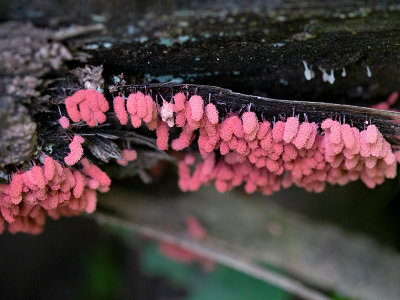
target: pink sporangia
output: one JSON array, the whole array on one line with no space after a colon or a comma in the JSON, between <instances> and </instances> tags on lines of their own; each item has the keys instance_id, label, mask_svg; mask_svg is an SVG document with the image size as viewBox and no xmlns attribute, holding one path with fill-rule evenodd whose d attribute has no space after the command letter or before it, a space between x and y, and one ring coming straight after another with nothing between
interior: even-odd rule
<instances>
[{"instance_id":1,"label":"pink sporangia","mask_svg":"<svg viewBox=\"0 0 400 300\"><path fill-rule=\"evenodd\" d=\"M138 128L140 127L142 122L141 118L136 115L131 115L131 123L134 128Z\"/></svg>"},{"instance_id":2,"label":"pink sporangia","mask_svg":"<svg viewBox=\"0 0 400 300\"><path fill-rule=\"evenodd\" d=\"M226 141L230 141L232 137L233 133L233 129L231 123L232 123L230 119L234 117L232 117L225 119L221 124L219 130L220 136L222 140Z\"/></svg>"},{"instance_id":3,"label":"pink sporangia","mask_svg":"<svg viewBox=\"0 0 400 300\"><path fill-rule=\"evenodd\" d=\"M137 111L136 96L136 94L135 93L131 93L128 97L126 107L127 105L127 110L130 115L136 115Z\"/></svg>"},{"instance_id":4,"label":"pink sporangia","mask_svg":"<svg viewBox=\"0 0 400 300\"><path fill-rule=\"evenodd\" d=\"M15 173L8 187L8 192L11 197L15 198L20 196L23 190L23 180L21 174Z\"/></svg>"},{"instance_id":5,"label":"pink sporangia","mask_svg":"<svg viewBox=\"0 0 400 300\"><path fill-rule=\"evenodd\" d=\"M80 198L83 192L85 187L85 183L84 178L81 172L74 170L73 173L75 184L75 185L72 192L74 197L76 198Z\"/></svg>"},{"instance_id":6,"label":"pink sporangia","mask_svg":"<svg viewBox=\"0 0 400 300\"><path fill-rule=\"evenodd\" d=\"M144 121L150 130L155 130L157 126L157 106L153 98L149 95L145 95L141 92L134 92L136 93L131 93L128 97L126 105L127 107L127 111L129 114L131 119L131 123L134 128L138 128L142 125L142 121ZM121 122L122 126L127 124Z\"/></svg>"},{"instance_id":7,"label":"pink sporangia","mask_svg":"<svg viewBox=\"0 0 400 300\"><path fill-rule=\"evenodd\" d=\"M64 116L62 116L58 121L61 126L65 129L69 129L68 128L70 124L70 122L68 118Z\"/></svg>"},{"instance_id":8,"label":"pink sporangia","mask_svg":"<svg viewBox=\"0 0 400 300\"><path fill-rule=\"evenodd\" d=\"M302 149L306 147L307 142L311 135L313 131L313 129L312 125L308 122L302 122L299 127L298 132L296 136L293 140L293 144L295 145L297 149Z\"/></svg>"},{"instance_id":9,"label":"pink sporangia","mask_svg":"<svg viewBox=\"0 0 400 300\"><path fill-rule=\"evenodd\" d=\"M61 167L62 165L47 155L43 160L42 165L36 164L29 170L13 174L10 183L0 185L0 217L1 229L4 230L6 226L11 233L22 232L33 234L37 234L42 231L45 222L46 214L55 219L61 216L70 216L79 214L83 212L93 212L96 206L96 190L108 188L111 182L105 173L95 167L88 160L83 162L85 165L83 173L77 170L72 171L68 168ZM96 189L87 184L94 181L99 181ZM90 172L85 174L85 169Z\"/></svg>"},{"instance_id":10,"label":"pink sporangia","mask_svg":"<svg viewBox=\"0 0 400 300\"><path fill-rule=\"evenodd\" d=\"M150 95L146 95L145 97L146 107L146 114L143 118L143 121L146 123L148 123L152 121L154 114L153 115L153 110L156 111L156 108L155 103L153 99Z\"/></svg>"},{"instance_id":11,"label":"pink sporangia","mask_svg":"<svg viewBox=\"0 0 400 300\"><path fill-rule=\"evenodd\" d=\"M376 142L378 138L379 132L378 128L374 125L369 125L366 130L366 142L372 144L376 143Z\"/></svg>"},{"instance_id":12,"label":"pink sporangia","mask_svg":"<svg viewBox=\"0 0 400 300\"><path fill-rule=\"evenodd\" d=\"M79 135L75 135L72 141L69 145L70 152L64 159L65 163L69 166L71 166L77 163L82 158L83 154L83 149L81 144L84 142L84 138L83 138Z\"/></svg>"},{"instance_id":13,"label":"pink sporangia","mask_svg":"<svg viewBox=\"0 0 400 300\"><path fill-rule=\"evenodd\" d=\"M99 167L94 164L91 163L88 159L84 158L81 162L83 167L83 172L88 176L99 182L101 186L108 187L110 186L111 182L110 178L108 177L106 173L102 171Z\"/></svg>"},{"instance_id":14,"label":"pink sporangia","mask_svg":"<svg viewBox=\"0 0 400 300\"><path fill-rule=\"evenodd\" d=\"M160 115L163 122L167 123L169 127L173 127L175 123L174 118L174 104L172 103L166 102L168 101L163 100L163 104L160 110Z\"/></svg>"},{"instance_id":15,"label":"pink sporangia","mask_svg":"<svg viewBox=\"0 0 400 300\"><path fill-rule=\"evenodd\" d=\"M134 128L145 126L155 133L158 150L167 150L169 145L169 131L172 126L171 134L180 134L171 141L172 151L183 151L190 146L189 154L178 162L179 187L183 191L195 191L203 185L213 183L218 191L225 192L242 185L246 193L260 192L269 195L280 189L295 185L308 191L321 192L327 183L342 185L359 179L371 188L396 175L396 168L400 155L393 153L391 146L385 139L377 126L367 124L360 130L337 117L324 120L321 124L309 122L307 116L279 116L279 121L258 119L262 112L245 111L231 111L221 116L211 98L206 105L200 95L186 95L180 92L172 96L171 100L156 103L150 93L132 92L126 100L117 95L113 102L115 114L121 125L128 125L129 117ZM43 216L49 215L53 218L93 211L96 206L96 191L107 191L111 182L108 176L95 165L82 156L84 139L76 133L69 146L70 152L64 160L68 166L74 165L74 169L65 168L51 158L47 157L27 171L15 173L9 184L0 188L0 227L12 223L9 230L37 232L41 227ZM83 120L91 127L105 121L105 111L108 105L103 95L94 90L81 90L66 99L65 104L71 120L75 122ZM124 149L117 163L124 165L137 158L136 150ZM27 219L34 219L31 227L22 226ZM199 151L199 155L193 155L195 148Z\"/></svg>"},{"instance_id":16,"label":"pink sporangia","mask_svg":"<svg viewBox=\"0 0 400 300\"><path fill-rule=\"evenodd\" d=\"M92 213L94 212L96 208L97 200L96 191L92 189L87 189L86 192L85 197L86 195L86 202L85 212L88 213Z\"/></svg>"},{"instance_id":17,"label":"pink sporangia","mask_svg":"<svg viewBox=\"0 0 400 300\"><path fill-rule=\"evenodd\" d=\"M221 139L225 141L229 141L231 140L233 135L237 137L238 138L243 138L244 136L244 132L242 122L238 116L231 116L224 120L221 125L219 131Z\"/></svg>"},{"instance_id":18,"label":"pink sporangia","mask_svg":"<svg viewBox=\"0 0 400 300\"><path fill-rule=\"evenodd\" d=\"M90 108L89 103L88 101L82 101L84 102L79 103L79 108L81 117L83 121L87 123L90 127L92 127L96 126L96 121L94 117L94 115Z\"/></svg>"},{"instance_id":19,"label":"pink sporangia","mask_svg":"<svg viewBox=\"0 0 400 300\"><path fill-rule=\"evenodd\" d=\"M242 116L243 128L245 134L248 135L250 135L255 132L254 131L258 130L258 119L255 113L253 112L244 112Z\"/></svg>"},{"instance_id":20,"label":"pink sporangia","mask_svg":"<svg viewBox=\"0 0 400 300\"><path fill-rule=\"evenodd\" d=\"M44 175L45 179L47 182L53 179L55 172L55 167L54 162L52 158L48 156L47 155L44 159Z\"/></svg>"},{"instance_id":21,"label":"pink sporangia","mask_svg":"<svg viewBox=\"0 0 400 300\"><path fill-rule=\"evenodd\" d=\"M168 123L160 122L159 123L156 130L157 140L157 145L160 150L167 150L168 148L169 132L169 128L167 124Z\"/></svg>"},{"instance_id":22,"label":"pink sporangia","mask_svg":"<svg viewBox=\"0 0 400 300\"><path fill-rule=\"evenodd\" d=\"M196 190L200 185L215 181L216 187L220 192L224 192L236 186L244 184L246 192L260 191L266 194L270 194L274 191L279 190L283 183L286 187L294 184L311 191L319 192L323 190L326 182L333 184L343 184L360 178L369 186L382 181L384 177L393 176L395 155L391 153L389 144L383 148L383 137L377 133L374 126L368 128L360 134L358 129L331 119L326 119L321 125L322 132L318 133L318 124L306 122L302 122L296 117L290 117L285 121L279 121L273 124L266 121L260 122L254 112L246 112L242 114L241 119L236 115L229 116L217 126L210 123L206 110L199 122L192 119L192 105L182 104L176 117L181 113L185 112L186 120L180 123L183 129L179 137L172 141L172 148L179 152L188 146L199 128L198 144L200 152L203 156L217 150L221 156L219 162L214 162L214 169L207 177L201 176L202 162L197 162L192 173L188 163L184 161L179 163L179 185L182 190L187 191ZM389 171L371 171L378 168L384 169ZM374 157L370 157L372 152L377 152ZM281 185L281 175L285 178ZM362 167L369 171L363 171Z\"/></svg>"},{"instance_id":23,"label":"pink sporangia","mask_svg":"<svg viewBox=\"0 0 400 300\"><path fill-rule=\"evenodd\" d=\"M128 122L128 115L125 106L125 100L123 97L119 96L116 96L113 101L113 105L114 111L119 121L122 125L126 125Z\"/></svg>"},{"instance_id":24,"label":"pink sporangia","mask_svg":"<svg viewBox=\"0 0 400 300\"><path fill-rule=\"evenodd\" d=\"M80 113L77 107L80 102L84 101L85 97L85 90L79 90L72 95L66 98L65 103L66 108L69 116L73 122L79 122L81 119Z\"/></svg>"},{"instance_id":25,"label":"pink sporangia","mask_svg":"<svg viewBox=\"0 0 400 300\"><path fill-rule=\"evenodd\" d=\"M272 132L272 136L275 143L281 142L283 139L283 137L285 129L285 122L281 121L278 121L273 127Z\"/></svg>"},{"instance_id":26,"label":"pink sporangia","mask_svg":"<svg viewBox=\"0 0 400 300\"><path fill-rule=\"evenodd\" d=\"M341 133L341 124L337 121L333 121L331 126L330 126L328 131L329 133L330 141L334 144L339 144L342 142Z\"/></svg>"},{"instance_id":27,"label":"pink sporangia","mask_svg":"<svg viewBox=\"0 0 400 300\"><path fill-rule=\"evenodd\" d=\"M351 149L354 147L355 141L354 131L352 129L349 124L342 124L341 127L341 137L343 141L344 145L347 149Z\"/></svg>"},{"instance_id":28,"label":"pink sporangia","mask_svg":"<svg viewBox=\"0 0 400 300\"><path fill-rule=\"evenodd\" d=\"M158 117L158 110L156 102L154 101L152 97L148 96L150 97L147 97L148 103L148 110L151 111L151 115L149 112L148 118L147 116L144 120L146 122L146 126L147 126L149 130L153 131L156 129L158 122L159 118Z\"/></svg>"},{"instance_id":29,"label":"pink sporangia","mask_svg":"<svg viewBox=\"0 0 400 300\"><path fill-rule=\"evenodd\" d=\"M194 95L190 97L189 102L190 107L191 111L191 119L197 122L201 120L203 116L204 108L204 101L202 97L198 95Z\"/></svg>"},{"instance_id":30,"label":"pink sporangia","mask_svg":"<svg viewBox=\"0 0 400 300\"><path fill-rule=\"evenodd\" d=\"M297 134L299 126L299 119L295 117L289 117L286 122L283 136L283 140L287 143L291 142Z\"/></svg>"},{"instance_id":31,"label":"pink sporangia","mask_svg":"<svg viewBox=\"0 0 400 300\"><path fill-rule=\"evenodd\" d=\"M325 130L329 129L335 122L335 121L329 118L325 119L323 122L322 120L321 127L324 131Z\"/></svg>"},{"instance_id":32,"label":"pink sporangia","mask_svg":"<svg viewBox=\"0 0 400 300\"><path fill-rule=\"evenodd\" d=\"M138 92L137 94L136 92L136 98L135 96L137 107L137 116L142 119L146 116L147 112L147 106L145 96L142 92Z\"/></svg>"},{"instance_id":33,"label":"pink sporangia","mask_svg":"<svg viewBox=\"0 0 400 300\"><path fill-rule=\"evenodd\" d=\"M137 153L135 150L131 149L126 149L122 151L122 159L118 159L117 162L120 165L125 166L129 163L127 162L133 161L137 159Z\"/></svg>"},{"instance_id":34,"label":"pink sporangia","mask_svg":"<svg viewBox=\"0 0 400 300\"><path fill-rule=\"evenodd\" d=\"M178 181L178 185L181 190L185 192L189 190L190 180L191 178L189 165L185 160L181 160L178 164L178 177L179 177Z\"/></svg>"},{"instance_id":35,"label":"pink sporangia","mask_svg":"<svg viewBox=\"0 0 400 300\"><path fill-rule=\"evenodd\" d=\"M28 177L34 185L35 185L41 189L42 189L45 187L46 183L42 168L36 165L31 169L32 170L27 171L28 175Z\"/></svg>"},{"instance_id":36,"label":"pink sporangia","mask_svg":"<svg viewBox=\"0 0 400 300\"><path fill-rule=\"evenodd\" d=\"M233 116L230 118L231 122L231 126L233 134L238 138L243 138L245 134L244 135L244 131L243 127L242 122L239 117L240 116Z\"/></svg>"},{"instance_id":37,"label":"pink sporangia","mask_svg":"<svg viewBox=\"0 0 400 300\"><path fill-rule=\"evenodd\" d=\"M185 126L189 128L193 131L199 129L200 125L201 125L199 121L194 120L192 117L192 113L191 106L188 104L187 104L184 111L183 111L185 114L186 121L183 126Z\"/></svg>"},{"instance_id":38,"label":"pink sporangia","mask_svg":"<svg viewBox=\"0 0 400 300\"><path fill-rule=\"evenodd\" d=\"M123 149L122 156L123 158L128 161L133 161L137 159L137 152L135 150L131 149L125 149L124 151Z\"/></svg>"},{"instance_id":39,"label":"pink sporangia","mask_svg":"<svg viewBox=\"0 0 400 300\"><path fill-rule=\"evenodd\" d=\"M216 106L212 103L208 103L205 108L206 115L209 122L214 125L217 124L218 124L219 116L218 110L217 110Z\"/></svg>"},{"instance_id":40,"label":"pink sporangia","mask_svg":"<svg viewBox=\"0 0 400 300\"><path fill-rule=\"evenodd\" d=\"M270 131L271 127L271 123L267 121L264 121L260 123L260 125L259 129L257 133L257 139L261 141L265 139L267 135Z\"/></svg>"},{"instance_id":41,"label":"pink sporangia","mask_svg":"<svg viewBox=\"0 0 400 300\"><path fill-rule=\"evenodd\" d=\"M171 144L173 150L178 151L180 151L188 147L190 144L193 138L194 134L192 129L188 126L184 128L178 138L174 139Z\"/></svg>"},{"instance_id":42,"label":"pink sporangia","mask_svg":"<svg viewBox=\"0 0 400 300\"><path fill-rule=\"evenodd\" d=\"M176 113L175 123L177 127L181 128L185 126L186 122L186 115L184 111L181 111Z\"/></svg>"},{"instance_id":43,"label":"pink sporangia","mask_svg":"<svg viewBox=\"0 0 400 300\"><path fill-rule=\"evenodd\" d=\"M71 96L67 97L65 101L65 105L67 110L68 115L73 122L78 122L82 120L86 122L90 127L94 127L98 123L100 124L105 122L106 118L105 112L109 111L109 106L108 102L102 94L96 90L91 89L87 90L79 90Z\"/></svg>"},{"instance_id":44,"label":"pink sporangia","mask_svg":"<svg viewBox=\"0 0 400 300\"><path fill-rule=\"evenodd\" d=\"M193 154L189 153L185 155L184 159L185 163L189 165L193 165L195 162L195 156Z\"/></svg>"},{"instance_id":45,"label":"pink sporangia","mask_svg":"<svg viewBox=\"0 0 400 300\"><path fill-rule=\"evenodd\" d=\"M182 92L175 94L173 98L174 102L174 110L175 112L179 112L185 109L186 97Z\"/></svg>"}]
</instances>

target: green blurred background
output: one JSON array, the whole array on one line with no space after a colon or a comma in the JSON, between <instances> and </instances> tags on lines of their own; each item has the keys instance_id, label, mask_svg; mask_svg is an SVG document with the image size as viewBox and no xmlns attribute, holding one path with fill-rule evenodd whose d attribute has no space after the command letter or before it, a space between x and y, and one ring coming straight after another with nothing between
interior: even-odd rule
<instances>
[{"instance_id":1,"label":"green blurred background","mask_svg":"<svg viewBox=\"0 0 400 300\"><path fill-rule=\"evenodd\" d=\"M278 300L295 299L285 291L226 267L218 264L213 272L204 272L199 264L187 265L172 260L160 254L156 242L114 227L100 226L94 221L88 218L70 218L54 222L49 220L43 234L38 236L30 236L22 234L13 235L6 233L0 238L0 251L2 255L0 262L0 274L1 299L137 299L141 300L174 299L206 300L210 299L274 299Z\"/></svg>"}]
</instances>

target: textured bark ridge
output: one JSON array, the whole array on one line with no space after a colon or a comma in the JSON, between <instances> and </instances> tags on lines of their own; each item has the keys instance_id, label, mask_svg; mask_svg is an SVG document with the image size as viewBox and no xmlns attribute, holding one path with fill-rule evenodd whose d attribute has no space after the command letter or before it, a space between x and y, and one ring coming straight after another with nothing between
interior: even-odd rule
<instances>
[{"instance_id":1,"label":"textured bark ridge","mask_svg":"<svg viewBox=\"0 0 400 300\"><path fill-rule=\"evenodd\" d=\"M36 124L31 119L26 108L22 105L15 102L15 99L6 96L0 98L0 168L10 164L19 164L29 159L33 153L36 140Z\"/></svg>"}]
</instances>

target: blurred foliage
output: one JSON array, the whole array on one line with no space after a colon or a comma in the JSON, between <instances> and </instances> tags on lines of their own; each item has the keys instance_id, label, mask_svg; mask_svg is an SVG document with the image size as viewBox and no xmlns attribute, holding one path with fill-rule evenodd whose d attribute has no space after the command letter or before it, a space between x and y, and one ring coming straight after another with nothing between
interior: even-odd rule
<instances>
[{"instance_id":1,"label":"blurred foliage","mask_svg":"<svg viewBox=\"0 0 400 300\"><path fill-rule=\"evenodd\" d=\"M84 281L80 284L82 284L79 294L77 295L77 299L86 299L90 298L95 299L110 299L115 297L121 289L121 285L124 281L123 274L121 274L121 269L115 257L112 252L112 248L108 246L102 247L98 247L95 245L91 245L91 248L85 256L83 269L84 277Z\"/></svg>"},{"instance_id":2,"label":"blurred foliage","mask_svg":"<svg viewBox=\"0 0 400 300\"><path fill-rule=\"evenodd\" d=\"M201 270L200 265L187 265L177 262L165 257L159 253L157 248L156 243L150 243L141 254L141 265L144 272L150 276L160 275L164 276L176 284L181 285L188 289L189 293L186 297L181 298L187 300L212 300L217 299L222 300L226 299L233 300L251 299L255 300L260 299L264 299L283 300L290 299L290 295L286 292L278 288L241 273L225 266L217 265L214 271L207 273Z\"/></svg>"}]
</instances>

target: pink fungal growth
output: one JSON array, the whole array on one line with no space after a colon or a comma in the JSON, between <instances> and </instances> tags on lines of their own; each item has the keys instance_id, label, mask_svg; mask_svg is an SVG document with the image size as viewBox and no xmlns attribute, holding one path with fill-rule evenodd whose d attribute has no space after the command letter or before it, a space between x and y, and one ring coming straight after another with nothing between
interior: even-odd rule
<instances>
[{"instance_id":1,"label":"pink fungal growth","mask_svg":"<svg viewBox=\"0 0 400 300\"><path fill-rule=\"evenodd\" d=\"M218 191L223 192L244 184L246 193L260 191L268 196L282 187L286 188L294 184L309 191L322 192L326 183L335 184L343 184L360 179L370 188L383 182L384 178L394 178L396 171L396 156L392 153L390 145L383 137L375 125L371 125L361 132L357 128L329 119L323 120L320 133L316 123L302 122L296 117L289 117L286 121L279 121L272 125L268 121L259 122L255 113L250 111L242 114L241 119L235 115L231 115L220 123L215 105L209 103L204 110L202 98L192 96L188 102L184 94L180 93L174 96L175 105L174 109L177 126L182 127L181 135L172 141L172 149L179 152L189 146L198 130L198 146L204 161L193 162L186 159L179 162L179 187L184 191L195 191L202 185L214 182ZM162 121L158 126L158 146L165 150L165 143L161 143L160 133L167 130L166 122ZM221 156L218 160L213 156L208 156L218 150ZM206 163L209 167L204 172Z\"/></svg>"},{"instance_id":2,"label":"pink fungal growth","mask_svg":"<svg viewBox=\"0 0 400 300\"><path fill-rule=\"evenodd\" d=\"M143 119L147 114L147 106L145 96L142 92L138 92L137 94L136 92L136 97L135 97L137 105L137 114L139 118Z\"/></svg>"},{"instance_id":3,"label":"pink fungal growth","mask_svg":"<svg viewBox=\"0 0 400 300\"><path fill-rule=\"evenodd\" d=\"M128 149L126 149L122 151L122 159L118 159L117 162L120 165L125 166L129 163L127 162L133 161L137 159L137 152L134 150Z\"/></svg>"},{"instance_id":4,"label":"pink fungal growth","mask_svg":"<svg viewBox=\"0 0 400 300\"><path fill-rule=\"evenodd\" d=\"M125 106L125 99L119 96L114 98L113 105L114 111L117 117L122 125L127 125L128 121L128 115Z\"/></svg>"},{"instance_id":5,"label":"pink fungal growth","mask_svg":"<svg viewBox=\"0 0 400 300\"><path fill-rule=\"evenodd\" d=\"M70 152L64 159L65 163L69 166L71 166L77 163L82 158L83 154L83 149L81 144L85 141L84 140L81 136L77 135L75 135L72 141L69 145Z\"/></svg>"},{"instance_id":6,"label":"pink fungal growth","mask_svg":"<svg viewBox=\"0 0 400 300\"><path fill-rule=\"evenodd\" d=\"M58 120L58 121L61 126L65 129L69 129L68 128L70 124L69 119L67 117L63 116Z\"/></svg>"},{"instance_id":7,"label":"pink fungal growth","mask_svg":"<svg viewBox=\"0 0 400 300\"><path fill-rule=\"evenodd\" d=\"M31 170L13 174L12 178L9 184L0 184L0 222L2 231L7 227L9 232L13 233L22 232L33 234L38 234L42 232L47 214L53 219L57 219L61 216L71 216L80 214L84 212L90 213L94 211L97 202L96 191L102 188L108 188L110 184L110 179L103 173L100 177L97 170L95 174L82 173L77 170L71 171L70 169L64 168L56 161L50 157L46 156L43 161L43 166L35 165ZM88 183L94 181L98 182L96 190L90 187ZM89 167L93 165L87 161L86 163Z\"/></svg>"},{"instance_id":8,"label":"pink fungal growth","mask_svg":"<svg viewBox=\"0 0 400 300\"><path fill-rule=\"evenodd\" d=\"M174 104L170 103L166 101L163 101L163 105L160 110L160 115L163 122L167 123L169 127L173 127L175 123L174 118Z\"/></svg>"},{"instance_id":9,"label":"pink fungal growth","mask_svg":"<svg viewBox=\"0 0 400 300\"><path fill-rule=\"evenodd\" d=\"M35 185L41 189L43 189L44 188L46 184L45 179L42 168L38 166L35 165L31 170L27 171L28 176L31 182Z\"/></svg>"},{"instance_id":10,"label":"pink fungal growth","mask_svg":"<svg viewBox=\"0 0 400 300\"><path fill-rule=\"evenodd\" d=\"M8 187L9 196L11 197L11 202L14 204L19 204L19 203L22 199L23 181L22 176L18 173L14 175Z\"/></svg>"},{"instance_id":11,"label":"pink fungal growth","mask_svg":"<svg viewBox=\"0 0 400 300\"><path fill-rule=\"evenodd\" d=\"M125 160L129 161L133 161L137 159L137 152L134 150L129 149L125 149L122 154L122 156Z\"/></svg>"},{"instance_id":12,"label":"pink fungal growth","mask_svg":"<svg viewBox=\"0 0 400 300\"><path fill-rule=\"evenodd\" d=\"M261 192L267 196L283 188L295 185L309 191L320 192L324 190L326 183L342 185L360 179L370 188L382 183L386 178L393 178L396 174L396 167L400 154L394 154L390 145L384 138L375 125L370 125L361 131L351 125L327 118L319 126L313 122L308 122L307 117L302 121L294 115L285 119L283 115L278 122L259 121L256 112L249 111L239 114L231 112L220 121L217 106L210 101L206 106L200 94L189 97L181 92L174 95L171 102L164 101L159 106L152 97L141 92L133 92L128 97L125 111L125 100L119 96L114 99L114 110L122 125L128 124L128 113L133 127L138 128L144 123L151 130L156 132L158 149L167 151L169 144L169 127L180 128L179 136L171 141L171 148L175 151L182 151L196 141L201 156L198 160L189 155L178 163L179 186L182 191L195 191L203 185L214 183L217 191L224 192L242 185L247 193ZM77 96L67 102L73 112L76 104L83 108L78 112L80 118L93 122L95 118L88 113L94 106L94 98L85 104L86 95L82 92L77 92ZM77 149L82 146L73 141L70 146L70 162L76 163L81 158ZM92 189L101 181L96 172L85 166L86 162L82 160L84 172L95 178L96 182L90 182ZM124 165L130 160L125 158L123 150L123 159L117 162ZM389 97L392 105L397 99L397 95ZM36 184L28 180L27 186ZM82 192L78 187L76 194ZM26 180L22 177L24 184Z\"/></svg>"},{"instance_id":13,"label":"pink fungal growth","mask_svg":"<svg viewBox=\"0 0 400 300\"><path fill-rule=\"evenodd\" d=\"M246 112L242 114L243 128L245 134L249 135L253 133L258 129L258 120L256 114L253 112Z\"/></svg>"},{"instance_id":14,"label":"pink fungal growth","mask_svg":"<svg viewBox=\"0 0 400 300\"><path fill-rule=\"evenodd\" d=\"M378 128L374 125L369 125L366 130L366 142L372 144L376 143L377 140L379 135L379 132Z\"/></svg>"},{"instance_id":15,"label":"pink fungal growth","mask_svg":"<svg viewBox=\"0 0 400 300\"><path fill-rule=\"evenodd\" d=\"M99 182L100 186L107 187L109 187L111 183L110 179L105 172L102 171L99 167L94 164L92 164L87 158L83 158L81 162L83 167L83 172L90 177Z\"/></svg>"},{"instance_id":16,"label":"pink fungal growth","mask_svg":"<svg viewBox=\"0 0 400 300\"><path fill-rule=\"evenodd\" d=\"M292 141L297 134L299 126L299 122L298 118L294 117L289 117L286 122L284 131L283 138L284 142L289 143Z\"/></svg>"},{"instance_id":17,"label":"pink fungal growth","mask_svg":"<svg viewBox=\"0 0 400 300\"><path fill-rule=\"evenodd\" d=\"M182 92L179 93L174 95L173 100L174 98L174 110L175 112L179 112L185 109L186 97Z\"/></svg>"},{"instance_id":18,"label":"pink fungal growth","mask_svg":"<svg viewBox=\"0 0 400 300\"><path fill-rule=\"evenodd\" d=\"M143 121L146 123L148 123L152 121L153 115L153 108L156 110L155 104L151 96L150 95L146 95L145 98L146 110L146 114L143 118Z\"/></svg>"},{"instance_id":19,"label":"pink fungal growth","mask_svg":"<svg viewBox=\"0 0 400 300\"><path fill-rule=\"evenodd\" d=\"M307 142L310 138L313 132L313 125L307 122L304 122L300 124L296 137L292 140L297 149L301 149L306 148L307 144Z\"/></svg>"},{"instance_id":20,"label":"pink fungal growth","mask_svg":"<svg viewBox=\"0 0 400 300\"><path fill-rule=\"evenodd\" d=\"M282 121L278 121L273 127L272 131L272 135L274 142L278 143L282 141L285 129L286 124Z\"/></svg>"},{"instance_id":21,"label":"pink fungal growth","mask_svg":"<svg viewBox=\"0 0 400 300\"><path fill-rule=\"evenodd\" d=\"M65 101L65 105L67 110L68 115L73 122L78 122L82 120L86 122L90 127L94 127L98 123L100 124L105 122L106 118L105 112L109 111L109 105L107 101L103 95L99 92L90 88L89 90L79 90L71 96L67 97Z\"/></svg>"},{"instance_id":22,"label":"pink fungal growth","mask_svg":"<svg viewBox=\"0 0 400 300\"><path fill-rule=\"evenodd\" d=\"M131 123L134 128L139 128L144 120L147 126L150 130L155 130L157 126L157 109L156 104L153 99L150 95L144 95L141 91L136 93L132 93L128 96L127 103L127 110L129 114L131 119ZM126 124L120 123L124 126Z\"/></svg>"},{"instance_id":23,"label":"pink fungal growth","mask_svg":"<svg viewBox=\"0 0 400 300\"><path fill-rule=\"evenodd\" d=\"M169 132L169 128L167 124L163 122L160 122L156 129L157 139L157 145L160 150L167 150L168 148Z\"/></svg>"},{"instance_id":24,"label":"pink fungal growth","mask_svg":"<svg viewBox=\"0 0 400 300\"><path fill-rule=\"evenodd\" d=\"M202 97L197 95L193 95L189 100L189 103L191 111L191 119L197 122L201 120L203 116L204 108L204 102Z\"/></svg>"},{"instance_id":25,"label":"pink fungal growth","mask_svg":"<svg viewBox=\"0 0 400 300\"><path fill-rule=\"evenodd\" d=\"M136 95L135 93L131 93L128 97L127 102L127 109L128 113L132 116L132 115L136 115L137 109L136 99Z\"/></svg>"},{"instance_id":26,"label":"pink fungal growth","mask_svg":"<svg viewBox=\"0 0 400 300\"><path fill-rule=\"evenodd\" d=\"M210 103L206 105L205 110L207 118L210 123L214 125L218 124L219 116L219 115L218 111L216 107L213 103Z\"/></svg>"},{"instance_id":27,"label":"pink fungal growth","mask_svg":"<svg viewBox=\"0 0 400 300\"><path fill-rule=\"evenodd\" d=\"M344 145L347 149L352 149L355 143L355 139L354 132L350 126L349 124L342 124L341 127L341 137L343 141Z\"/></svg>"}]
</instances>

